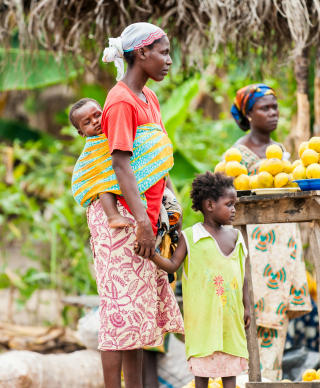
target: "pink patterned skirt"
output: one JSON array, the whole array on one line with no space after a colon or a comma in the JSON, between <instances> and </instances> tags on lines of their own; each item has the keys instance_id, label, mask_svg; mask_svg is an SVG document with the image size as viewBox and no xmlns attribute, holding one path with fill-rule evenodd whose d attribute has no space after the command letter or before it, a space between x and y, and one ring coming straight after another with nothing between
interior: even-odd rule
<instances>
[{"instance_id":1,"label":"pink patterned skirt","mask_svg":"<svg viewBox=\"0 0 320 388\"><path fill-rule=\"evenodd\" d=\"M88 224L91 234L91 247L94 259L94 267L100 302L99 312L100 320L98 349L104 351L137 349L147 345L152 346L162 345L162 335L167 332L184 333L183 320L173 292L168 281L167 273L159 269L154 263L134 254L133 248L136 237L136 228L129 227L113 229L109 227L107 217L102 208L98 198L87 209ZM131 219L136 224L133 217L118 200L117 206L120 214Z\"/></svg>"},{"instance_id":2,"label":"pink patterned skirt","mask_svg":"<svg viewBox=\"0 0 320 388\"><path fill-rule=\"evenodd\" d=\"M221 352L214 352L212 355L204 357L190 357L188 361L188 369L194 376L215 378L220 377L227 377L240 375L242 371L248 370L248 362L246 359Z\"/></svg>"}]
</instances>

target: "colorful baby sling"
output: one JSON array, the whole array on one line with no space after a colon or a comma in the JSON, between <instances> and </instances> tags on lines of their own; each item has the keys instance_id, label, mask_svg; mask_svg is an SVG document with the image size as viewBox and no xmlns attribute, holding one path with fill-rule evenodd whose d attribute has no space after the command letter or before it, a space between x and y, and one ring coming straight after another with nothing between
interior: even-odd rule
<instances>
[{"instance_id":1,"label":"colorful baby sling","mask_svg":"<svg viewBox=\"0 0 320 388\"><path fill-rule=\"evenodd\" d=\"M107 192L122 195L115 173L112 167L112 160L109 148L108 140L104 134L86 138L85 146L74 168L72 179L72 193L77 203L85 208L101 194ZM133 154L130 160L131 166L135 174L140 194L143 201L146 207L146 199L144 193L159 181L167 176L173 165L173 150L171 141L159 125L153 124L146 124L137 127L136 136L133 145Z\"/></svg>"}]
</instances>

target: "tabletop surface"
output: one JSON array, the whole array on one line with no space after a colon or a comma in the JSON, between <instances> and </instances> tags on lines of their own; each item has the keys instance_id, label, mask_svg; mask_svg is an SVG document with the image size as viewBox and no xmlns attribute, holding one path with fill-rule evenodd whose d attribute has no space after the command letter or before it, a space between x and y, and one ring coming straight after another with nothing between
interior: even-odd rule
<instances>
[{"instance_id":1,"label":"tabletop surface","mask_svg":"<svg viewBox=\"0 0 320 388\"><path fill-rule=\"evenodd\" d=\"M320 197L320 191L299 191L294 193L276 194L255 195L245 196L237 198L237 203L251 203L265 201L270 201L281 200L289 198L299 198Z\"/></svg>"},{"instance_id":2,"label":"tabletop surface","mask_svg":"<svg viewBox=\"0 0 320 388\"><path fill-rule=\"evenodd\" d=\"M320 220L320 191L299 191L294 193L275 194L255 195L239 197L235 205L236 213L233 225L267 224L275 223L308 222L316 220Z\"/></svg>"}]
</instances>

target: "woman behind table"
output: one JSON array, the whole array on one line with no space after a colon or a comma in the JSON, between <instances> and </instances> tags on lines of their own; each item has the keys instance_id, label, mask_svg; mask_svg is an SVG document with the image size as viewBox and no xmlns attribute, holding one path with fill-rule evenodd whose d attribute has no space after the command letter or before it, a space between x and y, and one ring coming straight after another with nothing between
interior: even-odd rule
<instances>
[{"instance_id":1,"label":"woman behind table","mask_svg":"<svg viewBox=\"0 0 320 388\"><path fill-rule=\"evenodd\" d=\"M122 79L109 93L104 107L101 124L102 129L108 139L113 166L123 197L119 196L117 204L119 213L133 221L134 227L111 229L98 199L88 207L88 223L90 227L97 285L100 298L100 314L99 347L102 359L105 387L110 388L120 388L120 376L122 367L127 388L142 388L142 348L147 345L156 346L161 344L164 332L174 332L183 333L183 321L166 273L159 269L151 261L143 259L153 256L155 249L155 236L165 186L172 190L170 179L162 179L145 192L147 207L146 210L140 196L135 176L130 164L137 127L149 123L159 124L166 135L161 118L160 107L156 95L145 85L149 78L161 82L167 74L172 63L169 53L171 46L166 35L160 28L148 23L137 23L127 27L119 38L109 40L109 46L104 53L103 62L114 62L118 70L118 79ZM132 251L136 240L139 247L137 255ZM127 61L128 67L124 76L124 65L122 57Z\"/></svg>"},{"instance_id":2,"label":"woman behind table","mask_svg":"<svg viewBox=\"0 0 320 388\"><path fill-rule=\"evenodd\" d=\"M248 225L249 249L252 268L255 308L257 321L260 356L260 362L262 369L262 375L274 381L282 379L282 360L289 318L300 316L312 310L306 276L305 265L302 255L302 244L298 225L294 223L287 224ZM279 112L276 95L273 89L263 84L256 84L246 86L238 91L231 112L239 127L245 131L250 130L250 132L238 140L234 146L242 152L242 164L246 166L250 175L255 175L259 173L259 165L264 158L266 149L269 145L277 143L270 138L271 133L276 130L279 117ZM290 156L285 150L283 145L279 144L283 149L285 159Z\"/></svg>"}]
</instances>

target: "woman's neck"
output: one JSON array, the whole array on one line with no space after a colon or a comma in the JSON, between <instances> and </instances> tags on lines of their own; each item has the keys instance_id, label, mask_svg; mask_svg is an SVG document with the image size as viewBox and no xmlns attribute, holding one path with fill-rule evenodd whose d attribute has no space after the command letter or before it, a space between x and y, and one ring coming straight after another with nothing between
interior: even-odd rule
<instances>
[{"instance_id":1,"label":"woman's neck","mask_svg":"<svg viewBox=\"0 0 320 388\"><path fill-rule=\"evenodd\" d=\"M139 98L141 97L143 88L148 80L148 77L144 71L139 67L137 66L132 68L132 69L128 68L122 80L121 81L127 85L132 92L136 94Z\"/></svg>"},{"instance_id":2,"label":"woman's neck","mask_svg":"<svg viewBox=\"0 0 320 388\"><path fill-rule=\"evenodd\" d=\"M268 133L262 133L253 128L251 128L251 130L248 136L251 142L256 145L258 146L260 145L269 144L271 141L270 134Z\"/></svg>"}]
</instances>

